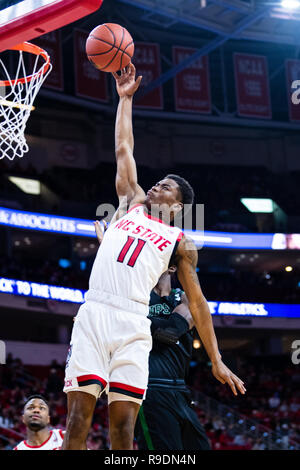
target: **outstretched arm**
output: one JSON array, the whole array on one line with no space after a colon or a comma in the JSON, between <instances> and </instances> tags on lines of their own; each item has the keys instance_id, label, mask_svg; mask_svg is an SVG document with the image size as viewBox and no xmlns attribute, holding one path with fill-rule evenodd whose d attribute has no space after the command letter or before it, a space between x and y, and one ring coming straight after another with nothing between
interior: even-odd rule
<instances>
[{"instance_id":1,"label":"outstretched arm","mask_svg":"<svg viewBox=\"0 0 300 470\"><path fill-rule=\"evenodd\" d=\"M145 194L141 187L138 185L136 163L133 156L134 142L132 126L132 108L133 96L140 84L142 77L135 78L135 66L131 63L127 68L122 70L121 75L113 73L116 83L116 87L120 98L117 111L115 130L115 150L117 165L116 184L116 188L120 204L126 197L128 206L145 201Z\"/></svg>"},{"instance_id":2,"label":"outstretched arm","mask_svg":"<svg viewBox=\"0 0 300 470\"><path fill-rule=\"evenodd\" d=\"M179 244L176 254L177 270L178 278L187 297L189 305L189 309L192 315L196 328L208 355L212 363L212 372L216 379L224 384L228 382L234 394L237 395L236 387L243 395L246 390L243 383L236 375L232 373L222 361L215 334L211 314L207 302L202 292L196 271L198 256L196 248L194 244L184 236Z\"/></svg>"}]
</instances>

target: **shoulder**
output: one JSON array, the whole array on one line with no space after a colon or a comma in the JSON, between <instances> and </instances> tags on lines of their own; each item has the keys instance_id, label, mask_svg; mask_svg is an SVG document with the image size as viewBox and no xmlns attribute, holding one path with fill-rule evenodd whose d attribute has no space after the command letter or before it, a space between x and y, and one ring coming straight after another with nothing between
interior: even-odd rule
<instances>
[{"instance_id":1,"label":"shoulder","mask_svg":"<svg viewBox=\"0 0 300 470\"><path fill-rule=\"evenodd\" d=\"M12 449L15 450L20 450L25 447L25 442L24 440L20 442Z\"/></svg>"},{"instance_id":2,"label":"shoulder","mask_svg":"<svg viewBox=\"0 0 300 470\"><path fill-rule=\"evenodd\" d=\"M64 438L64 436L66 431L58 428L52 430L54 434L55 433L57 435L59 435L63 440Z\"/></svg>"},{"instance_id":3,"label":"shoulder","mask_svg":"<svg viewBox=\"0 0 300 470\"><path fill-rule=\"evenodd\" d=\"M131 206L135 204L143 204L145 203L146 195L144 191L139 184L137 184L134 196L129 201L129 206Z\"/></svg>"},{"instance_id":4,"label":"shoulder","mask_svg":"<svg viewBox=\"0 0 300 470\"><path fill-rule=\"evenodd\" d=\"M197 264L198 256L198 254L196 246L194 242L191 237L189 237L183 234L183 235L178 245L176 252L176 260L177 262L183 259L184 259L190 263L190 264L195 265Z\"/></svg>"}]
</instances>

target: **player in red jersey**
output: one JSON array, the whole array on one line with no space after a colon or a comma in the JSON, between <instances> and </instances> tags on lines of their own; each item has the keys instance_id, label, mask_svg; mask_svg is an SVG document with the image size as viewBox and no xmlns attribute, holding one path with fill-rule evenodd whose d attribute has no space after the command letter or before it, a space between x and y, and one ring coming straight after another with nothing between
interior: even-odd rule
<instances>
[{"instance_id":1,"label":"player in red jersey","mask_svg":"<svg viewBox=\"0 0 300 470\"><path fill-rule=\"evenodd\" d=\"M136 165L133 155L132 108L133 96L140 84L141 78L135 79L135 67L131 64L120 75L114 74L120 99L117 112L115 136L115 148L117 164L116 186L120 207L124 207L124 199L127 212L111 223L99 248L92 270L85 304L81 306L74 322L69 356L67 361L64 391L68 394L68 414L67 429L63 445L63 450L86 449L86 441L97 399L104 389L108 389L110 441L112 450L132 449L135 422L142 401L145 397L148 380L148 358L152 345L150 322L147 318L150 293L163 272L167 270L171 260L175 260L179 280L186 294L195 325L212 363L212 372L219 381L229 384L234 394L246 392L243 382L225 366L221 358L208 305L200 286L196 272L197 260L197 249L177 227L172 227L170 223L186 204L192 204L194 195L191 187L187 181L176 175L169 175L152 187L147 196L138 183ZM157 211L151 209L159 207L160 219L156 217Z\"/></svg>"},{"instance_id":2,"label":"player in red jersey","mask_svg":"<svg viewBox=\"0 0 300 470\"><path fill-rule=\"evenodd\" d=\"M49 429L50 420L49 411L49 406L45 399L40 395L32 395L27 400L24 406L24 410L22 419L27 429L27 439L20 442L13 450L58 450L62 444L65 432L60 429Z\"/></svg>"}]
</instances>

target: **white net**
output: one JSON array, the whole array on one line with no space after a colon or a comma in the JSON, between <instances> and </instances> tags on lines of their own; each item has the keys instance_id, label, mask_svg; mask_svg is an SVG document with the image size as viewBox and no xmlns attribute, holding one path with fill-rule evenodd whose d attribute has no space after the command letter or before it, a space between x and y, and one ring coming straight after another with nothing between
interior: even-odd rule
<instances>
[{"instance_id":1,"label":"white net","mask_svg":"<svg viewBox=\"0 0 300 470\"><path fill-rule=\"evenodd\" d=\"M0 73L2 80L0 80L0 160L6 157L12 160L16 157L22 157L29 149L24 134L27 122L31 112L34 108L33 103L38 92L42 84L50 72L52 68L48 54L43 50L28 43L22 50L16 50L11 53L19 54L17 69L14 73L14 78L10 76L8 68L0 56ZM31 53L31 61L27 56L25 60L26 53Z\"/></svg>"}]
</instances>

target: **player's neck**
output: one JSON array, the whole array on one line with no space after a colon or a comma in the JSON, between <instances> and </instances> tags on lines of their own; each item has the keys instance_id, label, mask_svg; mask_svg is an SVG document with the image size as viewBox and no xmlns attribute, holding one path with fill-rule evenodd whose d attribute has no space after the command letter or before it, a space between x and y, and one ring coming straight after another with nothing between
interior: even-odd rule
<instances>
[{"instance_id":1,"label":"player's neck","mask_svg":"<svg viewBox=\"0 0 300 470\"><path fill-rule=\"evenodd\" d=\"M29 429L27 429L27 436L26 443L31 446L38 446L42 445L49 437L50 435L50 431L47 427L38 431L34 431Z\"/></svg>"},{"instance_id":2,"label":"player's neck","mask_svg":"<svg viewBox=\"0 0 300 470\"><path fill-rule=\"evenodd\" d=\"M163 275L156 286L155 285L154 291L161 297L169 296L171 292L171 283L170 276L168 275L165 276Z\"/></svg>"}]
</instances>

